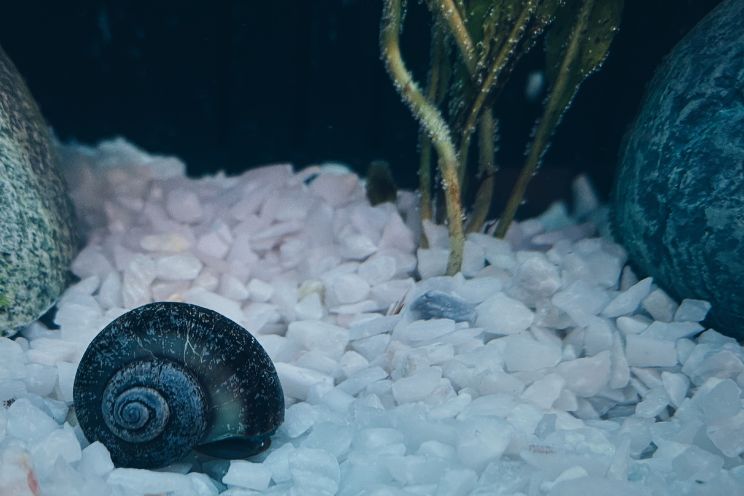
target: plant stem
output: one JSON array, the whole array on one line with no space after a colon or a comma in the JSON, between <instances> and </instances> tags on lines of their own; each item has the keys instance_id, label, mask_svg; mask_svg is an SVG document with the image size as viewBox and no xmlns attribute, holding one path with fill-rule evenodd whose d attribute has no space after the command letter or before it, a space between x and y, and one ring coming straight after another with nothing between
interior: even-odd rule
<instances>
[{"instance_id":1,"label":"plant stem","mask_svg":"<svg viewBox=\"0 0 744 496\"><path fill-rule=\"evenodd\" d=\"M568 76L571 65L576 61L580 44L581 36L587 26L589 15L592 9L593 0L586 0L583 4L576 23L571 33L569 42L543 114L530 147L529 154L509 198L507 205L498 223L495 236L501 238L505 236L509 226L513 220L518 208L521 203L529 183L540 163L548 146L548 141L558 122L564 109L559 105L564 93L568 89Z\"/></svg>"},{"instance_id":2,"label":"plant stem","mask_svg":"<svg viewBox=\"0 0 744 496\"><path fill-rule=\"evenodd\" d=\"M494 145L495 135L495 126L492 109L487 109L483 111L479 123L479 167L478 176L481 182L477 191L472 213L466 228L466 232L479 232L486 220L491 206L496 169L495 164L495 149Z\"/></svg>"},{"instance_id":3,"label":"plant stem","mask_svg":"<svg viewBox=\"0 0 744 496\"><path fill-rule=\"evenodd\" d=\"M431 186L431 143L424 132L422 130L419 134L420 150L419 178L420 200L420 216L422 221L427 220L431 220L433 216Z\"/></svg>"},{"instance_id":4,"label":"plant stem","mask_svg":"<svg viewBox=\"0 0 744 496\"><path fill-rule=\"evenodd\" d=\"M507 39L494 59L473 104L463 127L460 143L461 181L463 180L471 137L484 104L491 93L499 75L503 73L504 68L515 59L516 48L521 40L525 29L536 9L538 3L534 0L529 0L522 10Z\"/></svg>"},{"instance_id":5,"label":"plant stem","mask_svg":"<svg viewBox=\"0 0 744 496\"><path fill-rule=\"evenodd\" d=\"M435 9L444 22L449 26L452 35L462 55L465 64L471 76L473 75L476 65L476 54L475 47L464 22L459 9L455 4L454 0L432 0L429 4L429 9Z\"/></svg>"},{"instance_id":6,"label":"plant stem","mask_svg":"<svg viewBox=\"0 0 744 496\"><path fill-rule=\"evenodd\" d=\"M431 220L433 216L431 186L431 142L423 130L419 131L420 154L419 174L420 206L420 212L421 220ZM444 52L444 34L439 23L434 22L432 29L432 41L430 58L431 66L427 88L427 97L430 101L437 102L440 91L440 83ZM422 247L428 247L428 241L423 234L422 239Z\"/></svg>"},{"instance_id":7,"label":"plant stem","mask_svg":"<svg viewBox=\"0 0 744 496\"><path fill-rule=\"evenodd\" d=\"M437 109L420 91L411 74L405 66L400 53L399 35L401 28L401 0L384 0L380 42L384 62L395 86L426 132L438 154L438 162L441 173L446 198L448 225L450 240L450 252L447 267L447 274L452 275L459 271L462 263L464 240L460 192L457 170L457 160L448 125Z\"/></svg>"}]
</instances>

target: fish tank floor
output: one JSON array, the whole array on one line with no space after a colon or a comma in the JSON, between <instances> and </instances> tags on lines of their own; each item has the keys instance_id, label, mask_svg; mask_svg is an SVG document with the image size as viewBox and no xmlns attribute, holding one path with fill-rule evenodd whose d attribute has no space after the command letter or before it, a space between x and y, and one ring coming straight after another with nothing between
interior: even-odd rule
<instances>
[{"instance_id":1,"label":"fish tank floor","mask_svg":"<svg viewBox=\"0 0 744 496\"><path fill-rule=\"evenodd\" d=\"M419 221L416 192L399 191L396 203L369 204L363 179L340 164L321 164L296 171L289 163L262 167L234 176L186 177L184 164L176 158L151 155L120 138L93 146L61 146L62 163L86 242L71 268L78 280L64 292L52 317L29 325L16 339L0 338L0 458L0 494L194 495L241 494L426 494L635 495L744 493L744 409L739 399L744 382L744 351L736 341L700 325L710 305L700 300L674 301L649 278L640 279L626 263L626 253L607 233L606 212L585 177L574 180L572 209L559 201L538 217L514 223L503 241L486 232L468 235L461 273L445 276L449 243L445 227ZM286 400L285 418L266 451L247 460L223 460L195 454L157 471L114 466L105 445L85 439L73 413L73 382L82 353L101 329L128 310L155 301L185 302L212 309L248 329L274 361Z\"/></svg>"}]
</instances>

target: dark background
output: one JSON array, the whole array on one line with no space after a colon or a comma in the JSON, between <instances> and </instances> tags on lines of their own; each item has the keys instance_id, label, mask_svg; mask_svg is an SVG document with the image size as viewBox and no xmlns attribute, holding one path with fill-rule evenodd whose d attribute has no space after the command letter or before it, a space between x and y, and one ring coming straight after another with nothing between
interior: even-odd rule
<instances>
[{"instance_id":1,"label":"dark background","mask_svg":"<svg viewBox=\"0 0 744 496\"><path fill-rule=\"evenodd\" d=\"M378 37L381 0L306 0L126 1L80 0L71 2L26 0L2 2L0 9L0 43L18 66L51 126L62 140L91 143L119 135L150 152L180 156L193 176L224 170L231 174L272 162L290 162L299 167L324 161L344 162L363 174L372 159L388 160L400 187L417 187L417 125L394 91L379 56ZM626 0L622 26L603 69L586 81L555 136L543 168L530 187L521 215L534 215L553 200L569 196L571 178L581 172L588 173L604 198L609 192L621 139L638 109L644 89L664 55L719 0ZM542 50L535 50L516 70L496 110L502 132L498 160L502 171L497 179L497 198L506 197L522 161L527 138L542 105L525 101L524 91L527 75L542 65ZM429 22L427 10L418 1L410 0L403 39L404 58L422 83L426 75Z\"/></svg>"}]
</instances>

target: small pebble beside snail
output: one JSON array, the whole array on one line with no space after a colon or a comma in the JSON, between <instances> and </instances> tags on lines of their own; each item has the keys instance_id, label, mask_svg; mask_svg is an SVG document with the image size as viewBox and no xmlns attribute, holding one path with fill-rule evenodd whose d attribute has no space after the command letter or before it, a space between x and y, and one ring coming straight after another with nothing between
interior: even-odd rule
<instances>
[{"instance_id":1,"label":"small pebble beside snail","mask_svg":"<svg viewBox=\"0 0 744 496\"><path fill-rule=\"evenodd\" d=\"M160 302L139 307L114 320L95 337L82 357L74 382L74 406L79 423L88 440L102 442L109 450L115 465L142 468L161 467L178 460L194 449L208 455L227 458L245 458L269 448L270 438L284 419L284 395L274 366L266 352L247 330L214 311L184 303Z\"/></svg>"}]
</instances>

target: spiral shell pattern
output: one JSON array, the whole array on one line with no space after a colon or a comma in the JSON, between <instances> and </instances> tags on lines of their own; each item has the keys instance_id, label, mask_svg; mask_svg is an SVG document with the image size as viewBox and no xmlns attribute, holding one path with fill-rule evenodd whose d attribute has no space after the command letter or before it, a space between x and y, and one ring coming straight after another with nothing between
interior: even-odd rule
<instances>
[{"instance_id":1,"label":"spiral shell pattern","mask_svg":"<svg viewBox=\"0 0 744 496\"><path fill-rule=\"evenodd\" d=\"M178 460L195 448L214 456L246 457L266 449L270 444L270 436L283 421L284 413L283 393L274 367L265 351L245 329L213 311L184 303L154 303L133 310L113 321L94 338L80 362L74 384L74 405L79 424L89 441L99 440L108 448L115 465L144 468L160 467Z\"/></svg>"}]
</instances>

